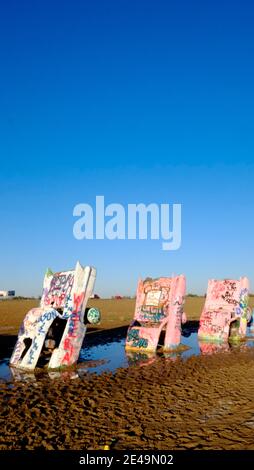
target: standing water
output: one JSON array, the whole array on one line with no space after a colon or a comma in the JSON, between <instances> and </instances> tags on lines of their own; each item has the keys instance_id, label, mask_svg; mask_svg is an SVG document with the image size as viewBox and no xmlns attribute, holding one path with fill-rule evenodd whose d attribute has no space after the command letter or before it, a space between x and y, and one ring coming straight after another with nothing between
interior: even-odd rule
<instances>
[{"instance_id":1,"label":"standing water","mask_svg":"<svg viewBox=\"0 0 254 470\"><path fill-rule=\"evenodd\" d=\"M126 327L116 329L112 332L108 331L87 334L85 340L83 347L80 352L79 363L76 369L69 372L70 378L85 377L89 372L99 374L106 372L114 373L121 367L126 368L133 365L139 366L148 365L152 362L156 361L159 357L167 359L179 357L185 359L191 356L196 355L210 354L218 352L230 352L231 348L245 349L249 347L254 347L254 337L248 328L246 341L237 346L233 346L229 344L207 343L198 341L197 332L197 326L191 327L187 325L183 328L181 344L184 348L173 353L171 352L166 353L160 348L157 353L153 353L126 351L125 349ZM10 357L6 357L0 361L0 380L7 382L11 382L14 380L36 380L35 374L14 369L9 367L9 361ZM65 372L47 371L48 374L52 379L61 375L67 376Z\"/></svg>"}]
</instances>

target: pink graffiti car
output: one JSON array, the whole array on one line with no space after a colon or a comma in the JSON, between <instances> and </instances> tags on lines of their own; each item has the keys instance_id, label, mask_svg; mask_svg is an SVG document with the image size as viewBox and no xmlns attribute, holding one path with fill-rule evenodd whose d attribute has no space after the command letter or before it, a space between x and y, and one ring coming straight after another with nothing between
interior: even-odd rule
<instances>
[{"instance_id":1,"label":"pink graffiti car","mask_svg":"<svg viewBox=\"0 0 254 470\"><path fill-rule=\"evenodd\" d=\"M241 339L245 337L247 328L247 322L249 321L250 313L248 306L249 280L243 276L240 280L209 280L205 304L201 315L198 336L200 340L226 342L224 341Z\"/></svg>"},{"instance_id":2,"label":"pink graffiti car","mask_svg":"<svg viewBox=\"0 0 254 470\"><path fill-rule=\"evenodd\" d=\"M134 319L128 329L126 341L126 349L150 351L156 351L161 333L164 332L164 350L169 350L174 349L179 346L181 338L181 324L187 320L183 310L186 286L185 276L182 275L170 278L163 277L156 279L148 279L144 281L140 280L137 289L136 302Z\"/></svg>"},{"instance_id":3,"label":"pink graffiti car","mask_svg":"<svg viewBox=\"0 0 254 470\"><path fill-rule=\"evenodd\" d=\"M74 270L54 273L48 269L45 275L41 300L40 307L34 308L27 313L21 326L19 332L17 342L10 360L10 365L19 368L32 370L41 363L47 363L48 368L57 368L61 366L69 366L74 364L78 359L80 351L85 335L87 327L87 323L98 323L100 320L100 314L98 310L93 308L86 309L87 302L92 293L96 276L96 272L95 268L87 266L83 268L78 261Z\"/></svg>"}]
</instances>

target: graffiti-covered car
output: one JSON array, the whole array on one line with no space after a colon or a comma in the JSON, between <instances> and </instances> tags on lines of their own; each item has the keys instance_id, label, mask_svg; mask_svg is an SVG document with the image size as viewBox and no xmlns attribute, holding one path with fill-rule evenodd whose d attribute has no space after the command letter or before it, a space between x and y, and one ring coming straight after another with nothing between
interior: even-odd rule
<instances>
[{"instance_id":1,"label":"graffiti-covered car","mask_svg":"<svg viewBox=\"0 0 254 470\"><path fill-rule=\"evenodd\" d=\"M244 339L246 334L247 324L251 316L251 312L248 306L249 282L246 276L236 280L229 279L219 280L209 279L205 304L200 319L200 323L198 333L198 339L205 341L215 341L224 342Z\"/></svg>"},{"instance_id":2,"label":"graffiti-covered car","mask_svg":"<svg viewBox=\"0 0 254 470\"><path fill-rule=\"evenodd\" d=\"M86 308L88 300L92 294L96 277L96 269L89 266L82 267L78 261L75 269L70 271L65 271L53 273L51 270L47 270L44 278L43 291L39 307L31 309L26 315L19 331L17 342L10 360L10 365L24 369L28 369L32 370L36 367L42 365L47 365L48 368L58 368L62 366L70 366L77 362L82 344L84 339L88 323L98 323L100 320L100 311L94 308Z\"/></svg>"},{"instance_id":3,"label":"graffiti-covered car","mask_svg":"<svg viewBox=\"0 0 254 470\"><path fill-rule=\"evenodd\" d=\"M156 351L161 334L164 333L163 346L164 350L174 350L179 346L181 338L181 324L186 321L186 316L183 309L185 298L186 284L185 275L171 277L164 277L153 279L140 280L137 287L136 302L134 318L128 329L126 341L126 349L133 350Z\"/></svg>"}]
</instances>

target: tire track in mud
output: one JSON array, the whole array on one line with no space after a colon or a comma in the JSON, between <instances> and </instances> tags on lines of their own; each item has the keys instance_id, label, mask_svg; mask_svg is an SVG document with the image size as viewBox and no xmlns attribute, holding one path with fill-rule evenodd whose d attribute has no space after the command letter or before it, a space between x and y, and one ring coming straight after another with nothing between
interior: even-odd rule
<instances>
[{"instance_id":1,"label":"tire track in mud","mask_svg":"<svg viewBox=\"0 0 254 470\"><path fill-rule=\"evenodd\" d=\"M0 384L1 416L1 428L0 449L102 449L107 442L115 449L151 449L155 450L178 449L254 449L254 351L250 350L242 352L220 353L209 356L194 356L184 361L159 358L156 362L144 367L133 366L127 369L120 369L114 374L90 375L82 379L51 381L47 378L40 378L32 384L17 382L10 386L4 383Z\"/></svg>"}]
</instances>

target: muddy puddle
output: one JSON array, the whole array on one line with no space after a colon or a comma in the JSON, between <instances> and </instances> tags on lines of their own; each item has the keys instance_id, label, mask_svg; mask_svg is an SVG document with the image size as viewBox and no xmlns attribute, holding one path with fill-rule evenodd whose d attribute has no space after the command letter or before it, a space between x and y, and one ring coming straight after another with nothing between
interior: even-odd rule
<instances>
[{"instance_id":1,"label":"muddy puddle","mask_svg":"<svg viewBox=\"0 0 254 470\"><path fill-rule=\"evenodd\" d=\"M115 373L119 368L127 368L133 365L143 367L162 359L175 361L178 358L184 360L192 356L209 355L219 352L229 353L238 350L242 351L254 347L254 333L248 329L247 336L245 341L235 345L228 344L208 343L198 341L197 331L198 327L197 322L193 322L195 326L188 326L183 329L181 343L181 347L175 352L165 352L159 347L157 353L150 353L131 351L125 351L126 326L118 329L92 333L86 335L85 341L81 350L78 364L76 368L59 372L57 371L36 370L34 373L26 372L13 368L9 367L10 349L8 349L8 356L0 360L0 381L11 383L14 381L35 381L41 377L45 378L45 373L50 379L61 378L66 378L71 379L88 377L90 374L94 374L100 375L105 372Z\"/></svg>"}]
</instances>

